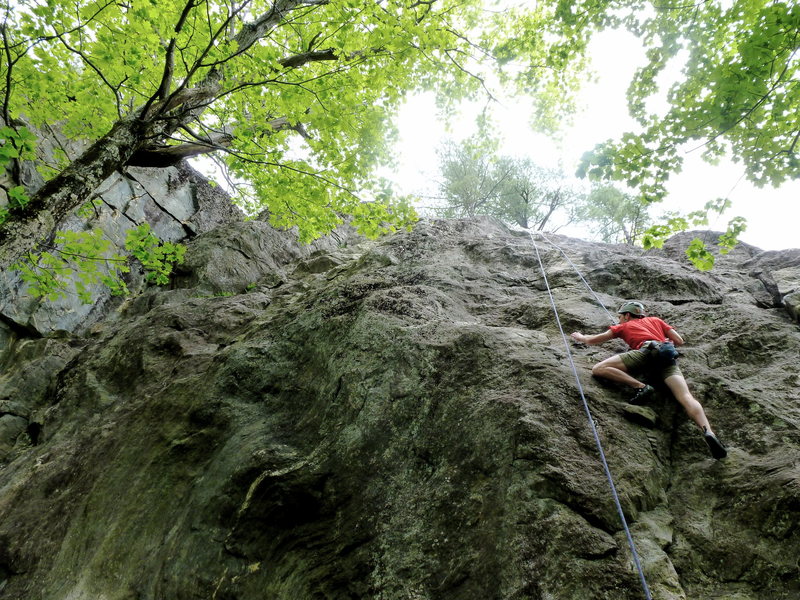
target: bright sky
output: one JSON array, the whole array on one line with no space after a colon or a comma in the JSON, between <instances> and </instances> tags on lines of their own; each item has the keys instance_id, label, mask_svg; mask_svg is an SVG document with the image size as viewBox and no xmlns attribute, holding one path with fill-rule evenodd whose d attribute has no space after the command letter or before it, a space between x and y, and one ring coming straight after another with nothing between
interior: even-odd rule
<instances>
[{"instance_id":1,"label":"bright sky","mask_svg":"<svg viewBox=\"0 0 800 600\"><path fill-rule=\"evenodd\" d=\"M638 62L644 60L637 42L629 34L608 33L599 35L592 52L593 67L599 76L598 82L587 85L582 95L585 108L564 135L560 145L530 131L524 106L509 100L497 114L503 142L500 153L530 158L543 166L561 167L568 174L574 173L581 155L595 145L636 127L627 113L625 96L627 87ZM686 153L683 172L673 177L669 186L670 194L666 201L650 210L655 217L666 211L688 212L702 208L706 201L727 196L733 203L733 208L710 224L710 230L724 231L730 218L743 215L749 223L741 240L765 250L774 250L800 247L800 180L784 185L781 189L757 188L742 178L743 167L728 161L712 167L703 161L699 151ZM397 148L397 167L389 176L396 182L401 192L423 196L435 194L438 176L436 148L447 135L444 124L438 120L433 98L422 95L409 101L399 116L400 139ZM463 127L455 127L450 135L456 139L467 137L473 130L474 107L468 107L462 120ZM558 232L582 238L586 230L563 228Z\"/></svg>"}]
</instances>

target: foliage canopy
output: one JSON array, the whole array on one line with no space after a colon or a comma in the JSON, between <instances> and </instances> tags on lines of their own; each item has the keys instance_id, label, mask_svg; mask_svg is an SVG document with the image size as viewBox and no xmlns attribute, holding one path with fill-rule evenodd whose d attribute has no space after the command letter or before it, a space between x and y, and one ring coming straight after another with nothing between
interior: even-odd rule
<instances>
[{"instance_id":1,"label":"foliage canopy","mask_svg":"<svg viewBox=\"0 0 800 600\"><path fill-rule=\"evenodd\" d=\"M580 171L592 178L625 181L629 187L639 190L646 201L662 200L669 175L682 170L682 152L702 149L705 158L713 162L727 152L744 166L746 177L757 185L777 185L800 176L800 56L800 4L793 2L761 0L712 1L695 3L632 3L626 15L608 16L606 4L592 1L584 3L595 27L624 26L641 38L647 50L648 63L638 71L628 90L629 109L642 127L642 133L626 133L599 146L584 156ZM661 115L648 108L648 99L660 90L659 77L670 64L682 65L682 76L667 89L668 109Z\"/></svg>"},{"instance_id":2,"label":"foliage canopy","mask_svg":"<svg viewBox=\"0 0 800 600\"><path fill-rule=\"evenodd\" d=\"M6 4L3 17L2 116L9 125L23 119L41 131L55 127L66 139L99 140L123 126L122 141L113 141L113 169L129 164L162 165L186 156L215 152L237 186L239 202L252 213L268 207L276 226L298 225L302 239L309 240L330 230L348 213L367 234L410 223L414 214L405 203L394 201L373 174L374 166L390 161L391 117L409 90L436 90L444 108L482 91L486 71L482 62L535 65L522 72L512 67L504 77L531 92L554 93L576 77L566 66L582 55L579 46L567 46L556 25L555 5L524 12L486 10L480 0L437 0L432 2L329 0L245 0L234 4L217 0L139 0L129 3L106 0L20 0L14 8ZM59 148L42 170L48 180L62 174L77 157ZM539 32L551 31L551 42L535 36L520 44L512 38L523 24ZM28 213L49 207L47 198L33 198ZM562 109L552 104L543 121Z\"/></svg>"},{"instance_id":3,"label":"foliage canopy","mask_svg":"<svg viewBox=\"0 0 800 600\"><path fill-rule=\"evenodd\" d=\"M491 9L483 0L244 0L235 3L219 0L17 0L0 8L0 164L13 174L4 189L8 204L0 215L0 262L4 268L55 239L57 224L88 200L104 178L128 165L165 166L188 156L215 155L237 190L237 201L252 213L267 208L275 226L297 226L304 241L330 231L347 215L368 236L406 226L415 219L413 209L374 174L376 166L391 162L392 116L409 91L434 90L445 113L464 98L491 97L491 80L536 97L536 124L551 128L572 108L571 98L582 76L586 47L594 31L625 26L644 41L649 62L633 80L629 92L630 109L644 129L605 143L586 155L580 170L591 178L624 181L647 201L662 199L669 174L681 169L680 147L699 143L710 160L727 149L744 164L751 181L773 185L800 176L797 153L800 135L797 51L800 47L800 5L784 1L739 0L667 5L638 0L622 7L609 0L557 0ZM27 125L64 142L51 152L36 151L46 184L29 198L18 179L19 164L34 151ZM671 61L685 58L684 77L670 88L666 114L651 114L645 101L658 90L658 76Z\"/></svg>"},{"instance_id":4,"label":"foliage canopy","mask_svg":"<svg viewBox=\"0 0 800 600\"><path fill-rule=\"evenodd\" d=\"M666 184L672 174L681 171L686 152L702 151L704 159L713 163L726 154L743 165L744 177L758 186L778 186L787 180L800 178L800 77L800 6L795 2L764 0L713 0L695 3L668 3L632 2L621 11L609 11L610 3L589 0L579 3L588 28L626 27L643 41L648 62L636 74L628 90L628 109L642 127L640 132L627 132L594 148L583 157L577 173L596 181L621 181L637 191L643 203L662 201L667 193ZM727 199L711 199L704 209L685 217L670 218L666 224L651 228L644 237L645 247L660 246L669 235L689 225L706 225L710 211L720 212ZM743 218L733 218L718 243L722 253L730 250L745 227ZM686 251L695 266L705 270L713 265L713 256L700 241ZM668 105L664 112L651 108L650 97L665 90ZM664 90L663 74L676 65L681 67L681 76Z\"/></svg>"}]
</instances>

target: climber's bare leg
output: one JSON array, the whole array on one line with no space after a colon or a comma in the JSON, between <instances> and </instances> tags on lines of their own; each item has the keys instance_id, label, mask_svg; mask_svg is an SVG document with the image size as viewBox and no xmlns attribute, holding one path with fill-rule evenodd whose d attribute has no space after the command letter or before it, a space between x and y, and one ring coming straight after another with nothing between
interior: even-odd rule
<instances>
[{"instance_id":1,"label":"climber's bare leg","mask_svg":"<svg viewBox=\"0 0 800 600\"><path fill-rule=\"evenodd\" d=\"M596 364L592 369L592 374L597 377L608 379L617 382L622 383L634 388L639 389L645 387L645 384L636 379L629 374L625 365L619 355L615 355Z\"/></svg>"},{"instance_id":2,"label":"climber's bare leg","mask_svg":"<svg viewBox=\"0 0 800 600\"><path fill-rule=\"evenodd\" d=\"M702 405L694 398L689 389L685 378L681 375L673 375L664 380L674 396L683 407L690 418L704 431L712 432L710 424L706 416Z\"/></svg>"}]
</instances>

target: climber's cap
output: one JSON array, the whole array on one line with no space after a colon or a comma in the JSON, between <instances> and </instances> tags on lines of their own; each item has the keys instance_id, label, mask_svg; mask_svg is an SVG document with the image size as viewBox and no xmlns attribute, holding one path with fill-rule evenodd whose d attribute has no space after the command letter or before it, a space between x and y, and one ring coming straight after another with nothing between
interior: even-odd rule
<instances>
[{"instance_id":1,"label":"climber's cap","mask_svg":"<svg viewBox=\"0 0 800 600\"><path fill-rule=\"evenodd\" d=\"M617 314L629 313L636 316L643 316L645 313L645 309L642 303L634 301L625 302L619 309Z\"/></svg>"}]
</instances>

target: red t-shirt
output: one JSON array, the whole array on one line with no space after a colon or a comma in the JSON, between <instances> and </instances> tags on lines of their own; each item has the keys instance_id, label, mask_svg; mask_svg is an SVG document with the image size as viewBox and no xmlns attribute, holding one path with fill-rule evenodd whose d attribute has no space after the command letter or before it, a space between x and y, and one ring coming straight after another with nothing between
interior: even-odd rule
<instances>
[{"instance_id":1,"label":"red t-shirt","mask_svg":"<svg viewBox=\"0 0 800 600\"><path fill-rule=\"evenodd\" d=\"M638 349L645 342L650 340L663 341L668 341L667 333L672 327L662 320L656 317L645 317L638 319L632 319L625 323L614 325L610 327L614 337L623 339L632 349Z\"/></svg>"}]
</instances>

